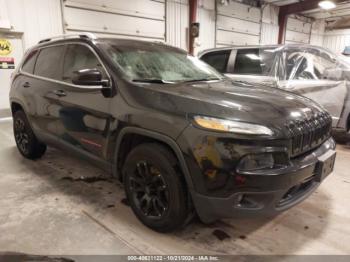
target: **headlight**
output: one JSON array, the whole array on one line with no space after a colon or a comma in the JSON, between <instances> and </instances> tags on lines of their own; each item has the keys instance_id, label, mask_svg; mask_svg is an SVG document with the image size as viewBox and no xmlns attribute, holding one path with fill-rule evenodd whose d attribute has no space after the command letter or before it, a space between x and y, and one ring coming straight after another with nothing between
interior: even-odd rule
<instances>
[{"instance_id":1,"label":"headlight","mask_svg":"<svg viewBox=\"0 0 350 262\"><path fill-rule=\"evenodd\" d=\"M269 135L269 136L273 135L273 131L270 129L264 126L237 121L220 119L216 118L201 116L195 116L194 119L196 124L202 127L207 129L220 131L237 133L241 134L264 135Z\"/></svg>"},{"instance_id":2,"label":"headlight","mask_svg":"<svg viewBox=\"0 0 350 262\"><path fill-rule=\"evenodd\" d=\"M254 154L246 155L246 156L242 158L237 167L237 170L244 171L251 171L265 169L270 169L274 167L275 162L272 154L270 153L263 153L261 154Z\"/></svg>"}]
</instances>

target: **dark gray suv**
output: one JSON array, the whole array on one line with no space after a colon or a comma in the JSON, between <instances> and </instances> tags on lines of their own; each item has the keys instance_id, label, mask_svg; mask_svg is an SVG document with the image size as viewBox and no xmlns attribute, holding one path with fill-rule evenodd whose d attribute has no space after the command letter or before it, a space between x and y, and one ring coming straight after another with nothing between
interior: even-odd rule
<instances>
[{"instance_id":1,"label":"dark gray suv","mask_svg":"<svg viewBox=\"0 0 350 262\"><path fill-rule=\"evenodd\" d=\"M284 91L237 83L233 83L208 65L180 50L163 44L130 40L97 38L89 33L44 40L29 50L12 80L10 98L13 117L15 139L20 153L26 158L36 159L44 155L47 145L52 145L77 154L111 173L125 185L125 191L134 213L146 226L158 231L165 232L184 226L196 213L205 222L212 222L219 218L244 215L270 215L286 210L309 196L332 170L335 159L334 142L330 135L331 125L330 115L310 100Z\"/></svg>"}]
</instances>

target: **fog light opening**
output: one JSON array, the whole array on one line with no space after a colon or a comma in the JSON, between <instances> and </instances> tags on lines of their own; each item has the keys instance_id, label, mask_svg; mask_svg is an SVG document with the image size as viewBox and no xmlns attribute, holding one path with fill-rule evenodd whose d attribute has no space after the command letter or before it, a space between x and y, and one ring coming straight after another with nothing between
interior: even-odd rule
<instances>
[{"instance_id":1,"label":"fog light opening","mask_svg":"<svg viewBox=\"0 0 350 262\"><path fill-rule=\"evenodd\" d=\"M267 169L271 169L274 167L275 163L272 153L263 153L259 154L249 154L243 157L238 165L238 170L245 171L250 171Z\"/></svg>"},{"instance_id":2,"label":"fog light opening","mask_svg":"<svg viewBox=\"0 0 350 262\"><path fill-rule=\"evenodd\" d=\"M238 208L243 208L252 209L259 208L258 202L257 204L252 198L251 198L246 194L239 194L236 199L236 202L235 207Z\"/></svg>"}]
</instances>

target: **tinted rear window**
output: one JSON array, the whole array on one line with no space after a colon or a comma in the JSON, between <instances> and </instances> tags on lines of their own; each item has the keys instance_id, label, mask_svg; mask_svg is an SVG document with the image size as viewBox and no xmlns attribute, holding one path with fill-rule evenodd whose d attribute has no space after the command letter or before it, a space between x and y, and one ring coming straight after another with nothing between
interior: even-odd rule
<instances>
[{"instance_id":1,"label":"tinted rear window","mask_svg":"<svg viewBox=\"0 0 350 262\"><path fill-rule=\"evenodd\" d=\"M35 67L35 75L57 80L61 80L62 70L62 60L64 53L64 47L63 45L61 46L56 46L44 48L40 51Z\"/></svg>"},{"instance_id":2,"label":"tinted rear window","mask_svg":"<svg viewBox=\"0 0 350 262\"><path fill-rule=\"evenodd\" d=\"M273 65L274 60L276 52L274 48L268 49L261 49L255 48L253 49L242 49L237 51L237 53L233 73L236 74L263 75L268 75L270 72Z\"/></svg>"},{"instance_id":3,"label":"tinted rear window","mask_svg":"<svg viewBox=\"0 0 350 262\"><path fill-rule=\"evenodd\" d=\"M30 52L26 58L24 62L22 67L22 71L32 74L33 74L35 64L38 53L38 50L33 50L35 51Z\"/></svg>"},{"instance_id":4,"label":"tinted rear window","mask_svg":"<svg viewBox=\"0 0 350 262\"><path fill-rule=\"evenodd\" d=\"M213 67L218 71L222 73L226 73L226 70L228 61L230 54L231 51L230 50L226 50L224 51L220 51L208 53L202 56L201 59L202 60L207 63Z\"/></svg>"}]
</instances>

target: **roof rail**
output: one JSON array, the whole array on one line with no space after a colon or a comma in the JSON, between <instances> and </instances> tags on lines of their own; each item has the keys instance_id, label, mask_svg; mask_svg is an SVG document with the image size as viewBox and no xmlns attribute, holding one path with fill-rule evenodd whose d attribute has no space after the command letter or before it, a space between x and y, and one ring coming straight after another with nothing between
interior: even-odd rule
<instances>
[{"instance_id":1,"label":"roof rail","mask_svg":"<svg viewBox=\"0 0 350 262\"><path fill-rule=\"evenodd\" d=\"M97 39L96 35L92 34L94 33L85 32L87 33L83 32L85 33L73 34L66 34L53 37L44 39L39 41L38 44L39 44L55 40L65 39L72 38L86 38L94 40L92 39Z\"/></svg>"}]
</instances>

